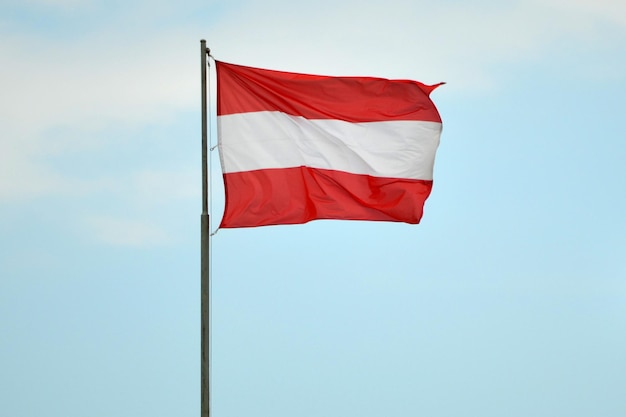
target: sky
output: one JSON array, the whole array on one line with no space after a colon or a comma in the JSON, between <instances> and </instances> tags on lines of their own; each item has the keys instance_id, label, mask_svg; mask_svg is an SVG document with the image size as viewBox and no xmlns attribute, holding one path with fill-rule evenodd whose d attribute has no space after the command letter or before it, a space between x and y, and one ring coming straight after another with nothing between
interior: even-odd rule
<instances>
[{"instance_id":1,"label":"sky","mask_svg":"<svg viewBox=\"0 0 626 417\"><path fill-rule=\"evenodd\" d=\"M614 417L626 415L626 128L623 122L626 90L626 3L619 0L420 1L292 1L2 0L0 14L0 415L65 417L198 416L200 412L200 277L201 141L199 40L205 38L215 59L251 66L305 73L415 79L428 84L447 82L431 94L444 122L435 165L433 189L420 224L326 220L299 225L219 230L212 240L212 416L349 416ZM212 230L217 228L224 204L218 152L211 152ZM211 67L211 142L215 145L215 75Z\"/></svg>"}]
</instances>

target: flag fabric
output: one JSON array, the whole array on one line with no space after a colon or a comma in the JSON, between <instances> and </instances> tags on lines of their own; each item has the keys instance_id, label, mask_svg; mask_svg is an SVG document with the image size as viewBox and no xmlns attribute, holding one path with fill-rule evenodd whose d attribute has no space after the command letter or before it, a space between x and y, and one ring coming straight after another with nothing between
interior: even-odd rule
<instances>
[{"instance_id":1,"label":"flag fabric","mask_svg":"<svg viewBox=\"0 0 626 417\"><path fill-rule=\"evenodd\" d=\"M417 224L422 217L424 204L432 189L434 160L442 128L441 118L429 95L438 85L429 86L416 81L361 77L336 77L293 73L248 67L217 61L218 109L218 140L225 190L225 211L220 228L231 228L303 223L318 219L393 221Z\"/></svg>"}]
</instances>

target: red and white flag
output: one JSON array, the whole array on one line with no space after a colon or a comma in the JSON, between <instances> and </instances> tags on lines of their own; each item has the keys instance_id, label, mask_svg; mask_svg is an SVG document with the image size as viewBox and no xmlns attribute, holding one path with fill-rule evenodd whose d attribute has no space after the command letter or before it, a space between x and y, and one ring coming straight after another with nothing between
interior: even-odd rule
<instances>
[{"instance_id":1,"label":"red and white flag","mask_svg":"<svg viewBox=\"0 0 626 417\"><path fill-rule=\"evenodd\" d=\"M367 77L334 77L283 72L242 66L217 61L218 96L218 139L226 194L225 211L220 228L230 228L303 223L317 219L371 220L420 223L424 203L432 189L433 167L442 127L441 118L429 95L438 85L430 86L411 80L391 80Z\"/></svg>"}]
</instances>

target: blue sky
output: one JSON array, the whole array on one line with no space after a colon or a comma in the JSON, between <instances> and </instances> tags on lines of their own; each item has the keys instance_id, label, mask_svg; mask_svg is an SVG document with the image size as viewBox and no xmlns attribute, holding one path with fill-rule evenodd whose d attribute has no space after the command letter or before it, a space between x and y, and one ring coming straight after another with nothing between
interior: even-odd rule
<instances>
[{"instance_id":1,"label":"blue sky","mask_svg":"<svg viewBox=\"0 0 626 417\"><path fill-rule=\"evenodd\" d=\"M523 0L515 2L323 1L308 4L281 0L180 2L47 0L7 0L0 5L0 381L0 415L12 416L199 416L199 301L200 135L199 40L205 38L216 59L279 70L336 75L365 75L448 83L432 94L445 123L434 172L434 187L421 224L318 221L303 225L220 231L213 239L213 411L215 417L390 415L467 416L622 416L626 414L626 167L626 149L623 98L626 93L626 4L616 0ZM223 200L218 157L213 155L213 224L219 223Z\"/></svg>"}]
</instances>

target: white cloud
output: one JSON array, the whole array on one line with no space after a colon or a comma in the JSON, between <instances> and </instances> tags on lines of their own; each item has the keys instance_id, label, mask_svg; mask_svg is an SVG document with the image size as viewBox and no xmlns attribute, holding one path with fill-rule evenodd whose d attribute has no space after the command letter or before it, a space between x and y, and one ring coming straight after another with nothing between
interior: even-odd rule
<instances>
[{"instance_id":1,"label":"white cloud","mask_svg":"<svg viewBox=\"0 0 626 417\"><path fill-rule=\"evenodd\" d=\"M197 95L197 65L191 65L197 55L197 49L188 44L186 36L163 32L158 38L129 41L121 34L98 35L75 42L57 41L50 42L38 37L15 36L3 39L0 48L10 64L2 67L0 83L4 98L0 104L2 113L24 133L38 133L43 129L58 125L94 129L104 127L115 122L130 122L138 123L160 119L173 111L188 107ZM42 45L34 55L31 45ZM188 49L180 47L187 44Z\"/></svg>"},{"instance_id":2,"label":"white cloud","mask_svg":"<svg viewBox=\"0 0 626 417\"><path fill-rule=\"evenodd\" d=\"M195 199L199 201L201 192L200 181L200 167L196 170L189 169L181 170L144 170L135 173L125 180L119 179L122 183L127 184L126 192L134 204L149 207L168 202Z\"/></svg>"},{"instance_id":3,"label":"white cloud","mask_svg":"<svg viewBox=\"0 0 626 417\"><path fill-rule=\"evenodd\" d=\"M10 200L54 193L76 186L79 180L56 173L45 157L106 146L97 132L113 126L138 126L142 124L163 123L179 112L190 109L199 101L197 51L183 34L163 33L149 41L125 42L123 35L101 35L73 42L44 42L40 37L20 36L3 37L0 41L0 49L9 64L0 67L0 111L3 121L0 131L0 200ZM68 136L51 140L48 134L53 129L67 129ZM43 45L35 55L31 45ZM180 48L184 43L189 49Z\"/></svg>"},{"instance_id":4,"label":"white cloud","mask_svg":"<svg viewBox=\"0 0 626 417\"><path fill-rule=\"evenodd\" d=\"M0 140L0 201L31 198L42 195L62 192L67 186L67 180L33 158L28 149L18 148L15 141L5 140Z\"/></svg>"},{"instance_id":5,"label":"white cloud","mask_svg":"<svg viewBox=\"0 0 626 417\"><path fill-rule=\"evenodd\" d=\"M305 5L275 1L249 4L249 8L240 11L235 21L223 21L208 40L216 57L251 64L299 71L341 74L369 73L382 76L419 78L426 82L448 81L455 91L468 91L474 94L484 88L497 87L503 73L546 58L560 59L571 44L576 46L573 52L583 56L598 45L612 45L616 49L621 47L623 39L608 38L602 34L603 19L614 12L619 14L624 6L609 9L605 14L590 14L583 8L561 3L544 5L537 0L509 2L474 3L407 1L379 2L341 2ZM624 28L616 24L616 29L624 35Z\"/></svg>"},{"instance_id":6,"label":"white cloud","mask_svg":"<svg viewBox=\"0 0 626 417\"><path fill-rule=\"evenodd\" d=\"M23 7L25 5L32 8L37 8L41 7L52 8L63 10L74 9L91 5L95 2L91 0L8 0L9 4L14 3L12 4L18 5Z\"/></svg>"},{"instance_id":7,"label":"white cloud","mask_svg":"<svg viewBox=\"0 0 626 417\"><path fill-rule=\"evenodd\" d=\"M566 13L576 16L588 22L593 22L600 24L611 22L622 26L626 26L626 3L621 0L596 0L592 1L586 0L537 0L537 6L541 5L554 8L557 12Z\"/></svg>"},{"instance_id":8,"label":"white cloud","mask_svg":"<svg viewBox=\"0 0 626 417\"><path fill-rule=\"evenodd\" d=\"M165 245L171 243L171 237L160 227L144 220L118 218L111 216L93 216L85 219L84 224L88 235L98 242L114 246L137 247L149 247Z\"/></svg>"}]
</instances>

